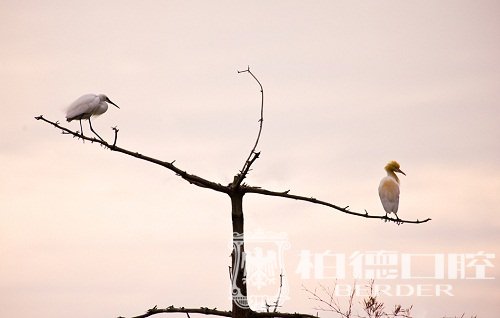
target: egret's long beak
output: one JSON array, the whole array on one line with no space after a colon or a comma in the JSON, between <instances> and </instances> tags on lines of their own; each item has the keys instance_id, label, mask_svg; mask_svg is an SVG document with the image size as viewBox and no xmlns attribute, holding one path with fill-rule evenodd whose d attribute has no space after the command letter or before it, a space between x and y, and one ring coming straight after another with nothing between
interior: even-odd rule
<instances>
[{"instance_id":1,"label":"egret's long beak","mask_svg":"<svg viewBox=\"0 0 500 318\"><path fill-rule=\"evenodd\" d=\"M398 172L406 176L406 175L402 170L398 169L395 171Z\"/></svg>"},{"instance_id":2,"label":"egret's long beak","mask_svg":"<svg viewBox=\"0 0 500 318\"><path fill-rule=\"evenodd\" d=\"M108 97L107 102L108 102L120 109L121 108L110 100L109 99Z\"/></svg>"}]
</instances>

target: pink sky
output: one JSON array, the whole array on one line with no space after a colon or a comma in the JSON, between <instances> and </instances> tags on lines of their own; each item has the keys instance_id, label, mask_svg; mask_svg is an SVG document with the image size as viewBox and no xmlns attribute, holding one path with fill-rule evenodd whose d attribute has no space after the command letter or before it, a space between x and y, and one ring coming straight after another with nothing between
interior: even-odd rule
<instances>
[{"instance_id":1,"label":"pink sky","mask_svg":"<svg viewBox=\"0 0 500 318\"><path fill-rule=\"evenodd\" d=\"M64 122L64 108L84 93L106 93L118 106L92 122L102 137L112 139L111 125L120 127L119 146L175 163L187 171L227 185L243 164L258 130L259 89L248 75L235 73L249 64L264 86L266 96L264 128L259 149L262 153L248 179L248 184L319 198L355 210L383 214L376 190L386 162L397 159L408 176L401 178L400 218L433 218L428 224L399 226L350 216L320 206L276 198L247 195L244 202L246 231L284 232L290 245L284 257L290 291L281 311L317 313L301 286L332 285L332 279L302 279L296 270L301 252L322 253L328 250L349 255L357 251L387 251L431 254L500 253L499 193L500 189L500 5L495 1L254 1L250 4L236 1L203 2L179 1L1 1L0 9L2 49L0 53L0 82L3 94L0 148L0 317L101 317L132 316L156 305L229 309L230 201L226 196L189 185L169 171L60 134L57 130L32 118L40 114ZM439 317L465 314L491 318L499 312L500 289L496 280L413 280L411 284L453 284L454 296L383 298L389 304L414 304L414 317ZM498 260L486 274L499 278ZM80 129L74 121L67 126Z\"/></svg>"}]
</instances>

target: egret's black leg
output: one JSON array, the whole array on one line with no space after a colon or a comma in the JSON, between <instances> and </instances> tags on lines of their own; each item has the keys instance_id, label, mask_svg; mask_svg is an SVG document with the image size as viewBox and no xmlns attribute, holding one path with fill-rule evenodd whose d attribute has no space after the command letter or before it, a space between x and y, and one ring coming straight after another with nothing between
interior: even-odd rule
<instances>
[{"instance_id":1,"label":"egret's black leg","mask_svg":"<svg viewBox=\"0 0 500 318\"><path fill-rule=\"evenodd\" d=\"M400 220L399 217L395 211L394 213L396 217L396 221L397 219L398 221L395 222L398 223L399 223L399 220Z\"/></svg>"},{"instance_id":2,"label":"egret's black leg","mask_svg":"<svg viewBox=\"0 0 500 318\"><path fill-rule=\"evenodd\" d=\"M397 221L395 223L398 225L402 224L404 222L401 222L399 216L398 217L397 213L394 212L394 213L396 216Z\"/></svg>"},{"instance_id":3,"label":"egret's black leg","mask_svg":"<svg viewBox=\"0 0 500 318\"><path fill-rule=\"evenodd\" d=\"M80 127L80 134L83 138L83 130L82 126L81 119L79 119ZM82 142L85 143L85 139L82 138Z\"/></svg>"},{"instance_id":4,"label":"egret's black leg","mask_svg":"<svg viewBox=\"0 0 500 318\"><path fill-rule=\"evenodd\" d=\"M92 127L90 118L88 119L91 131L102 141L104 142L104 140L94 131Z\"/></svg>"},{"instance_id":5,"label":"egret's black leg","mask_svg":"<svg viewBox=\"0 0 500 318\"><path fill-rule=\"evenodd\" d=\"M83 131L82 126L81 119L78 121L80 122L80 126L81 130L80 129L80 133L83 137Z\"/></svg>"}]
</instances>

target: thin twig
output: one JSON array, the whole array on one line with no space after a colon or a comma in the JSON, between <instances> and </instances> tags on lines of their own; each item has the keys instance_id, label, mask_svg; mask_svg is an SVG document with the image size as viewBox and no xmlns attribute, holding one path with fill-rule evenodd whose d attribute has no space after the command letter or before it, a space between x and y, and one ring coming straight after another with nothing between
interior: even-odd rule
<instances>
[{"instance_id":1,"label":"thin twig","mask_svg":"<svg viewBox=\"0 0 500 318\"><path fill-rule=\"evenodd\" d=\"M259 121L259 128L256 140L254 145L250 152L250 153L243 166L235 181L234 186L238 187L247 175L253 162L258 158L260 153L256 152L256 149L262 132L264 117L263 119L264 109L264 95L263 86L255 75L251 72L249 67L246 68L248 69L241 71L238 70L238 73L242 73L246 72L250 74L255 80L258 84L260 88L261 96L260 118Z\"/></svg>"},{"instance_id":2,"label":"thin twig","mask_svg":"<svg viewBox=\"0 0 500 318\"><path fill-rule=\"evenodd\" d=\"M117 146L116 145L118 133L119 129L115 126L111 128L114 130L114 136L113 147Z\"/></svg>"},{"instance_id":3,"label":"thin twig","mask_svg":"<svg viewBox=\"0 0 500 318\"><path fill-rule=\"evenodd\" d=\"M277 309L279 305L279 302L282 290L283 282L283 270L281 270L280 277L280 281L279 292L277 298L275 302L274 308L274 312L277 312Z\"/></svg>"}]
</instances>

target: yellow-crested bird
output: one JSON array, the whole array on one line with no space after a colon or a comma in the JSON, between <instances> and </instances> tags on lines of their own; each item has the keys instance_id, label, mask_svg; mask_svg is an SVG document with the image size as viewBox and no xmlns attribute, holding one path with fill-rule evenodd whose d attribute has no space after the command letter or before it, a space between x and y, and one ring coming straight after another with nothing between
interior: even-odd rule
<instances>
[{"instance_id":1,"label":"yellow-crested bird","mask_svg":"<svg viewBox=\"0 0 500 318\"><path fill-rule=\"evenodd\" d=\"M399 179L395 173L397 172L402 174L406 176L404 172L400 170L400 166L398 162L394 161L390 161L384 168L387 172L387 176L382 179L379 186L379 194L383 207L386 212L386 217L388 213L394 213L399 220L399 218L397 214L399 202L400 188L400 184Z\"/></svg>"},{"instance_id":2,"label":"yellow-crested bird","mask_svg":"<svg viewBox=\"0 0 500 318\"><path fill-rule=\"evenodd\" d=\"M83 131L81 123L81 119L88 119L91 131L102 140L102 138L93 130L90 119L93 116L98 116L106 112L108 108L107 102L119 108L116 104L111 101L106 95L102 94L97 95L95 94L87 94L82 96L72 103L68 108L66 116L67 121L69 122L73 120L79 120L80 124L81 132L80 132L83 137Z\"/></svg>"}]
</instances>

